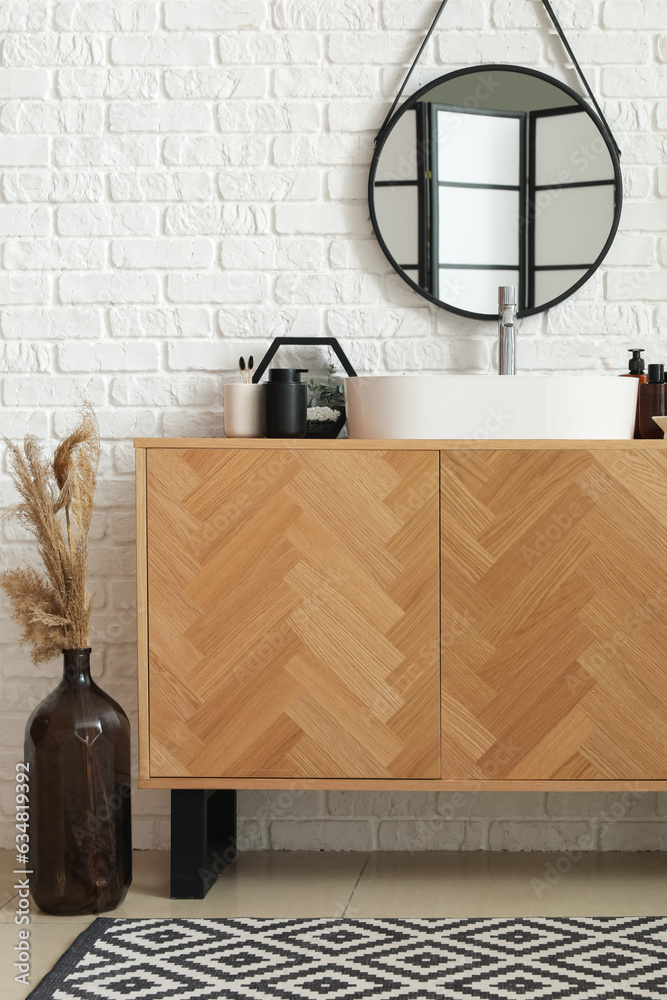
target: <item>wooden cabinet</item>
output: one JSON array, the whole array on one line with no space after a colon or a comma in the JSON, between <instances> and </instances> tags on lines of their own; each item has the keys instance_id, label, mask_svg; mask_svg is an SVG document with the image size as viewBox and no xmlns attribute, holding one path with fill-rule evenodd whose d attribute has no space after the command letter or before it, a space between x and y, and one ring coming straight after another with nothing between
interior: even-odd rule
<instances>
[{"instance_id":1,"label":"wooden cabinet","mask_svg":"<svg viewBox=\"0 0 667 1000\"><path fill-rule=\"evenodd\" d=\"M442 454L442 776L446 779L574 780L589 779L667 779L667 455L664 451L571 448L560 450L462 451Z\"/></svg>"},{"instance_id":2,"label":"wooden cabinet","mask_svg":"<svg viewBox=\"0 0 667 1000\"><path fill-rule=\"evenodd\" d=\"M150 777L342 778L438 778L440 774L439 649L439 458L436 452L208 449L155 448L147 453L147 597Z\"/></svg>"},{"instance_id":3,"label":"wooden cabinet","mask_svg":"<svg viewBox=\"0 0 667 1000\"><path fill-rule=\"evenodd\" d=\"M140 786L177 788L487 788L558 789L667 788L667 448L663 442L560 442L137 441Z\"/></svg>"}]
</instances>

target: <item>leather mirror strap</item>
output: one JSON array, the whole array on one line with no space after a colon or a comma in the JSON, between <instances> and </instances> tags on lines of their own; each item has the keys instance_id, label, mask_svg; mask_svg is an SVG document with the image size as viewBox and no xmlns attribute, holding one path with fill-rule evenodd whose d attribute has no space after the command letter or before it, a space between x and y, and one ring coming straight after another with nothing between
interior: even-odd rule
<instances>
[{"instance_id":1,"label":"leather mirror strap","mask_svg":"<svg viewBox=\"0 0 667 1000\"><path fill-rule=\"evenodd\" d=\"M541 0L582 83L618 155L621 156L621 152L616 142L611 129L601 108L575 55L564 31L549 0ZM433 33L448 1L442 0L440 5L412 63L386 116L374 140L375 145L391 120L402 95L422 53Z\"/></svg>"}]
</instances>

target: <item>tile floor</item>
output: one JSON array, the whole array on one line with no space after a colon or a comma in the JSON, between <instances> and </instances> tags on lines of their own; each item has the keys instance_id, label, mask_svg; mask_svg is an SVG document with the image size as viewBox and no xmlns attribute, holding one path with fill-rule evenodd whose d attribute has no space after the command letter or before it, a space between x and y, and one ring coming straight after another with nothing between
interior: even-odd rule
<instances>
[{"instance_id":1,"label":"tile floor","mask_svg":"<svg viewBox=\"0 0 667 1000\"><path fill-rule=\"evenodd\" d=\"M584 854L568 871L557 871L570 864L564 856L538 853L314 853L286 852L246 853L218 880L204 900L169 900L169 856L167 852L134 852L134 881L123 906L109 915L129 917L262 916L344 917L407 916L421 917L488 916L667 915L667 858L661 853ZM14 982L13 949L18 937L14 923L13 854L9 851L0 852L0 995L3 1000L23 1000L93 917L55 918L33 911L31 929L31 985L28 989Z\"/></svg>"}]
</instances>

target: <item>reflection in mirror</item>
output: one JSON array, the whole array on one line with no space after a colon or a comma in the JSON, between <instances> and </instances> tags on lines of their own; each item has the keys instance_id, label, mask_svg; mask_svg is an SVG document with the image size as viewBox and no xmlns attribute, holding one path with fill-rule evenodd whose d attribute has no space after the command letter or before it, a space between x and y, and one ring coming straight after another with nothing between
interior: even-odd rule
<instances>
[{"instance_id":1,"label":"reflection in mirror","mask_svg":"<svg viewBox=\"0 0 667 1000\"><path fill-rule=\"evenodd\" d=\"M383 249L398 272L432 300L456 312L486 318L496 316L498 285L518 286L520 316L540 311L569 295L594 272L608 250L617 229L622 197L619 163L606 130L574 90L535 71L511 67L487 66L464 70L438 80L419 91L390 122L380 138L371 169L369 197L374 228Z\"/></svg>"}]
</instances>

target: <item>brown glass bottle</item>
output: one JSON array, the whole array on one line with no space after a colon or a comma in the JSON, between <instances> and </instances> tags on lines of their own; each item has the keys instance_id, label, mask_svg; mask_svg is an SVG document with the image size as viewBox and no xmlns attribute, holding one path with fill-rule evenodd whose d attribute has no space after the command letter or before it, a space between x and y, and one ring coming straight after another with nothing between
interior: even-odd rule
<instances>
[{"instance_id":1,"label":"brown glass bottle","mask_svg":"<svg viewBox=\"0 0 667 1000\"><path fill-rule=\"evenodd\" d=\"M660 364L651 364L648 368L648 382L639 385L638 412L640 436L644 439L657 439L663 437L663 433L653 420L653 416L665 415L667 411L666 387L664 380L664 366Z\"/></svg>"},{"instance_id":2,"label":"brown glass bottle","mask_svg":"<svg viewBox=\"0 0 667 1000\"><path fill-rule=\"evenodd\" d=\"M36 904L46 913L63 915L98 913L115 908L125 896L132 879L130 784L130 726L124 710L92 681L90 674L90 649L64 649L64 671L62 681L33 712L26 726L25 758L29 768L29 847L30 889Z\"/></svg>"},{"instance_id":3,"label":"brown glass bottle","mask_svg":"<svg viewBox=\"0 0 667 1000\"><path fill-rule=\"evenodd\" d=\"M645 373L645 361L641 355L645 349L629 349L632 356L629 362L629 371L619 377L632 378L637 379L640 384L648 382L648 377ZM641 434L639 428L639 391L638 393L635 422L634 439L641 439Z\"/></svg>"}]
</instances>

